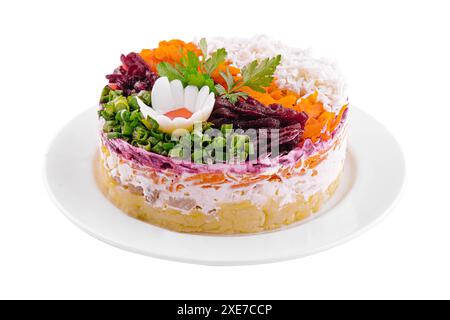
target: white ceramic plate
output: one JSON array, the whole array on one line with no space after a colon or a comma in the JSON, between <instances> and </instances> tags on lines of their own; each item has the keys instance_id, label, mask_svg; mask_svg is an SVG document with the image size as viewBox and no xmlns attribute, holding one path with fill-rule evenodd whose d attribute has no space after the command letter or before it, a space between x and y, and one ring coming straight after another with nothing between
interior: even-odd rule
<instances>
[{"instance_id":1,"label":"white ceramic plate","mask_svg":"<svg viewBox=\"0 0 450 320\"><path fill-rule=\"evenodd\" d=\"M48 189L53 199L62 212L74 223L96 238L123 249L154 257L185 262L213 265L235 265L265 263L297 258L324 250L344 242L366 230L388 212L396 201L402 188L405 177L404 159L398 144L392 136L381 124L359 109L352 106L348 156L344 172L344 178L334 198L317 214L307 220L277 231L249 235L225 236L182 234L159 228L132 218L124 214L107 200L97 188L92 173L92 164L94 153L98 145L97 119L95 108L87 110L69 122L55 138L46 156L45 175Z\"/></svg>"}]
</instances>

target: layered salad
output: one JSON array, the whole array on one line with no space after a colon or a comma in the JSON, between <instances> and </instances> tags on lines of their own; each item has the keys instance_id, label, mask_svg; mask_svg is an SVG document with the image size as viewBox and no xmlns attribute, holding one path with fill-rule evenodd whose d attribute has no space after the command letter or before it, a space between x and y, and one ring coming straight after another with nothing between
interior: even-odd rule
<instances>
[{"instance_id":1,"label":"layered salad","mask_svg":"<svg viewBox=\"0 0 450 320\"><path fill-rule=\"evenodd\" d=\"M98 111L100 148L94 164L96 180L101 190L110 201L130 216L155 225L179 232L228 234L233 233L253 233L280 228L311 216L331 197L338 187L346 155L348 103L342 79L334 64L312 57L308 51L290 47L264 36L249 38L204 38L190 42L179 40L161 41L157 47L121 55L121 65L106 77L109 81L102 91Z\"/></svg>"}]
</instances>

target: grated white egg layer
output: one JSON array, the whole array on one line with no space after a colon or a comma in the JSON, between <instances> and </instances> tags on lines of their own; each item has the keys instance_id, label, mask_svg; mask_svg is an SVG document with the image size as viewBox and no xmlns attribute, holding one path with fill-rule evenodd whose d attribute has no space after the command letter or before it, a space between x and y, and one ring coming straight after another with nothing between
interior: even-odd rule
<instances>
[{"instance_id":1,"label":"grated white egg layer","mask_svg":"<svg viewBox=\"0 0 450 320\"><path fill-rule=\"evenodd\" d=\"M207 39L208 47L208 51L212 52L220 48L225 48L228 53L228 58L236 67L241 68L253 61L275 56L281 54L282 60L275 73L277 84L280 88L288 89L294 91L302 97L305 97L317 91L318 93L318 100L323 103L325 108L329 111L337 113L347 102L347 97L345 93L345 83L336 65L324 59L319 59L313 58L309 50L304 50L288 46L279 41L276 41L264 35L259 35L249 38L227 38L219 37Z\"/></svg>"}]
</instances>

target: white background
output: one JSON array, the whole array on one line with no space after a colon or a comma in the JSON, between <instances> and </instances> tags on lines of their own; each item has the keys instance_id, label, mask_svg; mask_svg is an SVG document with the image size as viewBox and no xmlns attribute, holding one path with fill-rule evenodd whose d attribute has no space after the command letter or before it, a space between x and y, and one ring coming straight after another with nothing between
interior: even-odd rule
<instances>
[{"instance_id":1,"label":"white background","mask_svg":"<svg viewBox=\"0 0 450 320\"><path fill-rule=\"evenodd\" d=\"M450 217L449 202L450 74L450 8L446 1L271 1L174 1L110 1L2 1L0 5L0 86L1 90L0 115L1 152L0 163L0 298L307 298L450 298ZM157 260L116 249L89 236L68 221L51 202L43 185L42 170L45 153L50 140L62 126L77 114L96 103L106 75L119 64L119 54L156 46L159 39L181 38L189 41L194 36L249 36L257 33L265 33L295 46L312 48L317 55L337 60L348 81L350 100L385 124L400 141L407 161L408 183L402 199L387 219L365 234L337 248L302 259L275 264L240 267L207 267Z\"/></svg>"}]
</instances>

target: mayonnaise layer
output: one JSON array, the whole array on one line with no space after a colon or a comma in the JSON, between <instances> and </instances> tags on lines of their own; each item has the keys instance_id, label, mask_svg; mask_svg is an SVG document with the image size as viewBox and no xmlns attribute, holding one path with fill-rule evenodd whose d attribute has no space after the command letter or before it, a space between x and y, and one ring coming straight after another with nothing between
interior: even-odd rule
<instances>
[{"instance_id":1,"label":"mayonnaise layer","mask_svg":"<svg viewBox=\"0 0 450 320\"><path fill-rule=\"evenodd\" d=\"M333 138L326 142L318 145L303 146L304 149L312 148L313 152L307 152L296 150L291 151L293 158L295 153L301 151L300 155L295 157L295 161L281 161L260 172L243 172L230 170L226 171L194 172L187 170L162 169L139 163L118 153L102 138L101 143L103 164L111 177L133 191L142 194L151 205L158 208L174 208L187 214L194 209L198 209L205 214L214 214L220 207L222 203L238 202L247 200L259 208L263 207L271 198L282 206L295 201L298 196L302 196L306 200L315 193L325 191L328 187L339 175L343 169L346 153L346 146L347 126L343 124Z\"/></svg>"}]
</instances>

